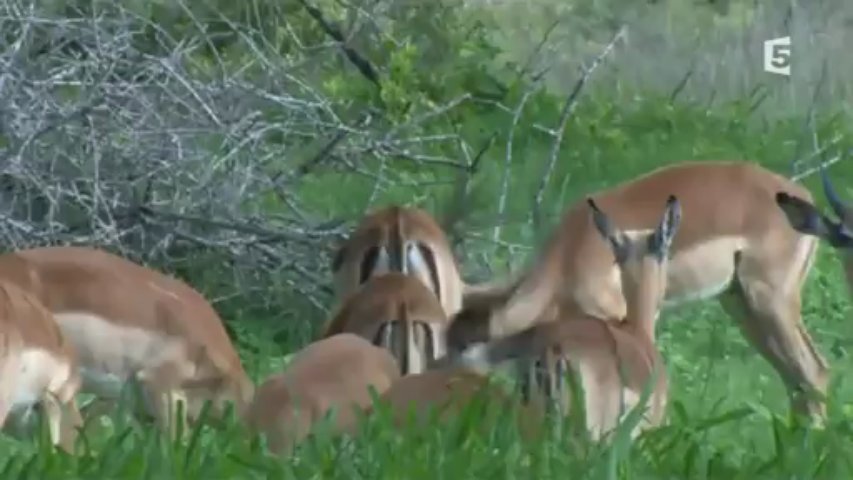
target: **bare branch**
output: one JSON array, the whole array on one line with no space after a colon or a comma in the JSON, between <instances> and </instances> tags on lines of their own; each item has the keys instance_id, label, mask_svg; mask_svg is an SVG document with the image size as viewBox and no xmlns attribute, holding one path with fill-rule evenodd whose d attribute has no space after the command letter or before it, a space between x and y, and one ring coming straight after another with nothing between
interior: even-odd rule
<instances>
[{"instance_id":1,"label":"bare branch","mask_svg":"<svg viewBox=\"0 0 853 480\"><path fill-rule=\"evenodd\" d=\"M379 89L381 89L381 84L376 70L370 62L348 45L339 27L329 22L318 8L309 4L307 0L298 0L309 14L321 27L325 32L337 42L347 58L357 68L361 74L375 85Z\"/></svg>"},{"instance_id":2,"label":"bare branch","mask_svg":"<svg viewBox=\"0 0 853 480\"><path fill-rule=\"evenodd\" d=\"M506 144L506 150L502 180L500 193L498 201L498 217L505 221L505 211L509 187L510 172L512 164L512 155L513 141L516 128L529 97L541 88L541 83L537 82L525 91L514 112ZM492 240L496 242L500 238L501 226L499 222L495 227L492 234Z\"/></svg>"},{"instance_id":3,"label":"bare branch","mask_svg":"<svg viewBox=\"0 0 853 480\"><path fill-rule=\"evenodd\" d=\"M807 112L803 126L803 136L808 132L809 126L814 131L817 127L814 121L814 111L823 88L827 80L827 59L824 57L820 76L812 96L812 101ZM798 166L797 157L800 152L795 152L794 158L792 158L791 165L792 175L796 175ZM815 132L812 138L815 152L819 151ZM798 140L797 149L799 150L802 142Z\"/></svg>"},{"instance_id":4,"label":"bare branch","mask_svg":"<svg viewBox=\"0 0 853 480\"><path fill-rule=\"evenodd\" d=\"M496 131L486 140L482 146L472 158L470 154L468 145L460 139L460 149L467 162L468 167L466 171L460 172L457 178L457 184L454 193L447 206L441 222L444 229L447 233L454 250L461 248L462 237L459 231L459 224L466 216L470 208L470 198L471 182L478 171L481 162L485 154L494 143L497 137Z\"/></svg>"},{"instance_id":5,"label":"bare branch","mask_svg":"<svg viewBox=\"0 0 853 480\"><path fill-rule=\"evenodd\" d=\"M316 80L339 66L337 49L309 49L293 30L295 52L282 52L280 44L252 26L238 23L215 11L213 17L232 30L227 40L239 43L246 56L221 55L222 38L212 37L193 3L182 0L177 5L191 22L179 39L122 3L94 2L87 12L56 14L36 1L10 0L0 6L4 34L0 39L0 240L11 249L51 244L81 244L99 246L166 270L200 261L228 278L214 295L230 299L236 292L280 308L288 308L277 284L325 313L330 293L325 255L348 229L351 219L329 217L328 195L369 195L371 202L391 186L419 187L444 182L446 168L464 172L474 167L443 155L461 141L446 115L469 100L466 94L435 107L413 106L410 122L394 125L376 111L360 112L348 102L326 96ZM418 164L419 168L391 168L403 162Z\"/></svg>"},{"instance_id":6,"label":"bare branch","mask_svg":"<svg viewBox=\"0 0 853 480\"><path fill-rule=\"evenodd\" d=\"M829 166L843 159L842 155L837 155L825 161L820 162L818 166L811 167L790 178L795 181L798 182L816 173L821 169Z\"/></svg>"},{"instance_id":7,"label":"bare branch","mask_svg":"<svg viewBox=\"0 0 853 480\"><path fill-rule=\"evenodd\" d=\"M561 145L566 126L576 104L578 96L594 71L612 51L618 41L624 37L627 28L623 25L617 32L601 53L597 56L589 67L581 67L581 75L563 106L556 131L555 138L548 161L534 199L534 207L532 211L532 219L534 228L538 230L541 225L541 205L546 187L554 170Z\"/></svg>"}]
</instances>

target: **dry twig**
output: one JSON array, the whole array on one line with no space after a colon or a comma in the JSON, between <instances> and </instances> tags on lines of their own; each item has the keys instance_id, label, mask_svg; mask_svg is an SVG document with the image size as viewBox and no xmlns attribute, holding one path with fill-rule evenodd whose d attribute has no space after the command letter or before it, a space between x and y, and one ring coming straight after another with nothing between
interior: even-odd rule
<instances>
[{"instance_id":1,"label":"dry twig","mask_svg":"<svg viewBox=\"0 0 853 480\"><path fill-rule=\"evenodd\" d=\"M551 132L555 139L539 185L534 198L534 205L531 215L534 229L539 230L542 218L541 211L541 206L545 190L555 167L561 146L565 129L577 102L580 93L594 71L612 51L618 41L625 37L626 27L622 26L607 45L588 67L581 67L581 75L563 106L557 128Z\"/></svg>"},{"instance_id":2,"label":"dry twig","mask_svg":"<svg viewBox=\"0 0 853 480\"><path fill-rule=\"evenodd\" d=\"M326 175L348 175L375 181L380 189L392 184L416 185L435 178L413 175L401 178L378 172L381 165L402 160L455 168L467 168L454 159L435 156L430 146L441 143L458 145L459 135L421 128L467 100L461 97L432 111L419 111L410 125L393 125L373 112L354 112L319 90L315 75L318 64L332 65L334 51L304 49L285 56L260 32L221 17L247 52L244 65L227 65L212 46L216 43L183 1L180 6L198 28L178 40L121 4L93 1L89 13L63 18L24 0L10 0L0 5L0 218L0 239L7 249L49 244L83 244L100 246L170 271L199 258L227 291L210 292L222 297L250 296L269 305L286 297L274 286L284 285L323 312L329 303L327 259L324 255L346 230L347 221L323 218L323 204L299 197L306 182L318 182ZM141 37L151 44L141 49Z\"/></svg>"}]
</instances>

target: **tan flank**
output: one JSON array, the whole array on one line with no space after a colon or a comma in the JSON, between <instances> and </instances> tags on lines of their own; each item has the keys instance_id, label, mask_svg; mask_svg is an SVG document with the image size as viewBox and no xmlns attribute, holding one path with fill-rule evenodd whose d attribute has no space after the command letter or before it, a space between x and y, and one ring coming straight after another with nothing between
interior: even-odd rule
<instances>
[{"instance_id":1,"label":"tan flank","mask_svg":"<svg viewBox=\"0 0 853 480\"><path fill-rule=\"evenodd\" d=\"M36 404L40 404L47 418L51 441L72 453L78 428L83 424L74 399L82 383L78 374L74 349L63 337L50 312L33 296L9 282L0 281L0 426L5 426L10 414L23 418Z\"/></svg>"},{"instance_id":2,"label":"tan flank","mask_svg":"<svg viewBox=\"0 0 853 480\"><path fill-rule=\"evenodd\" d=\"M332 315L322 337L327 337L344 332L356 334L392 352L400 366L402 374L419 373L425 370L429 362L443 356L446 350L444 339L447 317L437 298L420 280L405 274L391 272L374 276L352 293Z\"/></svg>"},{"instance_id":3,"label":"tan flank","mask_svg":"<svg viewBox=\"0 0 853 480\"><path fill-rule=\"evenodd\" d=\"M250 428L265 435L271 451L278 454L289 454L294 446L308 435L314 425L334 408L334 431L353 431L358 422L357 411L363 410L372 403L370 388L375 389L377 395L381 394L400 376L399 368L391 354L386 350L372 345L361 337L352 334L342 333L311 343L296 354L284 372L270 377L257 389L256 395L248 411L246 420Z\"/></svg>"},{"instance_id":4,"label":"tan flank","mask_svg":"<svg viewBox=\"0 0 853 480\"><path fill-rule=\"evenodd\" d=\"M32 293L52 312L64 336L77 350L83 390L109 402L117 399L123 385L130 379L138 382L158 422L173 435L178 422L172 421L178 400L185 402L185 419L195 420L205 400L212 400L214 418L226 401L234 403L238 411L252 399L253 385L248 377L217 313L200 294L183 282L101 250L81 247L44 247L0 255L0 279L11 281Z\"/></svg>"},{"instance_id":5,"label":"tan flank","mask_svg":"<svg viewBox=\"0 0 853 480\"><path fill-rule=\"evenodd\" d=\"M826 393L829 369L801 322L801 288L815 258L817 240L795 233L774 200L777 192L783 191L810 201L809 191L794 182L754 164L743 162L689 162L661 168L593 195L595 201L623 230L650 229L658 219L660 206L670 194L679 197L685 220L673 242L664 306L717 297L728 314L739 323L747 339L777 370L790 392L794 411L811 414L819 420L825 417L825 403L803 392ZM626 308L612 251L596 231L586 202L579 201L569 207L561 222L530 268L509 288L500 284L503 295L492 295L488 302L496 309L488 326L466 326L455 320L448 331L448 343L453 347L473 331L486 331L494 338L525 329L554 301L569 311L577 309L600 319L618 320L625 316ZM491 309L478 304L472 298L472 309Z\"/></svg>"},{"instance_id":6,"label":"tan flank","mask_svg":"<svg viewBox=\"0 0 853 480\"><path fill-rule=\"evenodd\" d=\"M459 268L445 233L432 215L422 209L393 205L375 211L365 216L349 237L336 251L331 267L334 277L336 295L339 301L343 301L362 284L374 275L390 271L404 273L418 278L437 295L446 313L451 315L460 309L465 285L460 276Z\"/></svg>"},{"instance_id":7,"label":"tan flank","mask_svg":"<svg viewBox=\"0 0 853 480\"><path fill-rule=\"evenodd\" d=\"M447 366L426 371L422 373L404 376L395 381L379 398L380 402L389 408L394 424L401 428L411 426L408 422L413 418L416 427L436 428L436 424L430 420L452 421L475 399L482 402L487 406L486 415L476 419L477 428L490 428L499 423L506 422L508 409L514 408L517 414L516 425L524 439L532 440L542 434L544 411L537 405L522 403L518 397L509 393L502 387L489 379L485 374L460 366ZM367 412L373 412L372 406Z\"/></svg>"}]
</instances>

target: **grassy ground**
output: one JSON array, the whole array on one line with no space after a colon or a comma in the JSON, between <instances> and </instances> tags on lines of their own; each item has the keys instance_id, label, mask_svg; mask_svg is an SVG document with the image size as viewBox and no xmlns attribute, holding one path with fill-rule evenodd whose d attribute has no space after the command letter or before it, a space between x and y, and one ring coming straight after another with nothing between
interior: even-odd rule
<instances>
[{"instance_id":1,"label":"grassy ground","mask_svg":"<svg viewBox=\"0 0 853 480\"><path fill-rule=\"evenodd\" d=\"M320 437L307 443L294 459L282 463L264 454L259 444L236 426L221 432L198 431L185 443L172 445L138 425L91 428L76 457L51 452L43 441L20 442L0 437L0 478L251 478L340 479L585 478L849 478L853 473L849 452L853 449L853 383L843 373L853 366L849 353L848 327L850 303L837 258L824 246L806 287L803 314L808 328L833 368L829 423L824 430L808 430L789 425L785 391L772 369L748 346L735 327L713 301L665 312L660 328L660 344L667 360L671 382L670 426L643 436L634 446L601 450L564 438L527 445L506 425L487 435L469 432L476 411L454 423L416 434L398 435L377 419L355 443ZM554 222L565 204L593 190L622 181L650 169L678 161L716 158L747 159L787 173L803 139L802 121L749 122L748 105L727 105L710 112L697 106L671 105L664 99L638 98L630 104L614 105L605 96L593 96L583 103L567 129L565 143L545 201L549 225L535 233L527 216L551 143L530 129L516 137L509 186L510 198L500 239L524 247L519 254L481 239L490 235L496 218L494 201L500 194L504 152L494 153L475 181L466 226L466 276L482 276L483 272L469 258L485 254L499 272L506 263L517 269ZM284 320L262 323L231 306L223 310L234 326L247 368L257 380L280 368L283 355L303 345L313 335L319 316L297 310L268 313ZM368 189L356 179L327 174L300 193L317 208L359 215L350 205L362 205ZM386 199L417 203L435 211L442 207L427 186L422 189L388 191ZM821 139L831 138L849 128L837 119L828 119L816 130ZM849 164L832 167L839 186L853 177ZM544 124L554 124L555 109L539 109L530 114ZM343 205L327 194L330 185L356 200ZM506 117L477 119L493 129L506 129ZM805 182L818 194L813 177Z\"/></svg>"}]
</instances>

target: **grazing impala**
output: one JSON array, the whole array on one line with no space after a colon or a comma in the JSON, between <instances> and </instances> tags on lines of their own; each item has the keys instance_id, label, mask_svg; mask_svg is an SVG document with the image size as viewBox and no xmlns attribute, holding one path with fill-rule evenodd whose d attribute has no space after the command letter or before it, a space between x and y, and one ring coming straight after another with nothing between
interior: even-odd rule
<instances>
[{"instance_id":1,"label":"grazing impala","mask_svg":"<svg viewBox=\"0 0 853 480\"><path fill-rule=\"evenodd\" d=\"M776 195L776 201L788 219L793 229L803 234L810 235L824 239L830 246L843 255L843 266L848 283L848 287L853 295L853 248L853 208L843 201L832 185L826 172L822 166L820 172L824 194L831 209L837 217L838 221L833 220L822 214L814 204L806 197L799 197L780 190Z\"/></svg>"},{"instance_id":2,"label":"grazing impala","mask_svg":"<svg viewBox=\"0 0 853 480\"><path fill-rule=\"evenodd\" d=\"M787 386L794 412L809 413L819 422L825 415L825 405L819 397L827 391L828 367L801 322L801 288L814 260L817 240L794 232L775 202L776 191L786 191L805 199L812 198L806 188L754 164L739 162L694 162L665 167L593 195L596 202L625 230L649 228L657 218L657 208L670 192L679 198L686 219L672 245L664 306L718 296L726 312L738 321L747 339L772 364ZM613 254L597 232L587 208L580 202L570 207L535 263L508 288L490 292L486 301L497 306L488 325L478 335L498 337L527 328L551 302L608 320L624 319L626 309ZM449 345L458 344L461 331L474 331L455 320L448 330ZM469 302L476 308L481 300L472 297Z\"/></svg>"},{"instance_id":3,"label":"grazing impala","mask_svg":"<svg viewBox=\"0 0 853 480\"><path fill-rule=\"evenodd\" d=\"M542 433L541 429L544 418L544 411L537 405L524 403L516 396L509 393L503 388L490 380L486 374L460 365L445 365L444 367L432 369L418 374L406 375L396 380L379 398L379 402L390 410L392 420L395 426L405 428L412 412L418 427L435 428L429 421L434 414L439 421L445 421L462 412L473 400L477 399L491 406L490 414L477 418L477 427L491 426L498 422L506 422L508 409L515 407L517 412L516 425L524 438L532 440ZM368 413L373 412L373 405L367 409Z\"/></svg>"},{"instance_id":4,"label":"grazing impala","mask_svg":"<svg viewBox=\"0 0 853 480\"><path fill-rule=\"evenodd\" d=\"M311 343L296 354L285 372L270 377L259 387L246 416L246 424L255 431L262 433L266 436L270 450L277 454L290 454L294 446L308 435L316 424L331 410L335 410L333 429L337 432L352 432L357 424L357 411L365 409L372 404L371 387L379 396L400 376L399 367L390 353L353 334L342 333Z\"/></svg>"},{"instance_id":5,"label":"grazing impala","mask_svg":"<svg viewBox=\"0 0 853 480\"><path fill-rule=\"evenodd\" d=\"M40 404L47 418L51 442L72 453L78 428L83 425L75 400L81 381L78 373L74 349L63 337L50 312L33 296L12 283L0 281L0 427L5 426L9 415L27 414L34 405Z\"/></svg>"},{"instance_id":6,"label":"grazing impala","mask_svg":"<svg viewBox=\"0 0 853 480\"><path fill-rule=\"evenodd\" d=\"M492 365L513 358L540 357L537 363L548 364L544 380L537 372L523 372L522 389L527 390L532 382L546 399L552 399L558 393L560 406L565 413L572 408L569 395L564 382L567 376L573 379L578 375L583 388L587 427L594 439L600 439L615 428L625 413L636 406L644 388L652 381L649 407L645 419L631 432L634 437L642 428L660 425L664 420L668 388L664 362L655 344L655 320L666 289L668 253L680 223L680 207L677 199L671 196L667 201L662 219L655 230L624 231L617 228L591 198L587 200L596 229L610 247L618 265L627 314L623 322L609 322L592 316L550 308L544 314L549 317L522 331L490 342L470 347L461 357L464 364L477 369L490 369ZM486 313L479 323L489 321Z\"/></svg>"},{"instance_id":7,"label":"grazing impala","mask_svg":"<svg viewBox=\"0 0 853 480\"><path fill-rule=\"evenodd\" d=\"M116 399L125 381L134 380L141 386L146 401L159 423L174 435L177 422L173 421L178 400L185 403L184 418L196 419L205 400L212 400L214 414L219 412L225 401L233 402L238 410L250 402L254 387L247 375L218 315L202 296L183 282L97 249L78 247L43 247L0 255L0 279L13 282L32 294L51 311L64 336L77 350L83 390L109 402Z\"/></svg>"},{"instance_id":8,"label":"grazing impala","mask_svg":"<svg viewBox=\"0 0 853 480\"><path fill-rule=\"evenodd\" d=\"M323 338L345 332L356 334L392 352L400 365L402 375L423 372L429 362L443 356L446 351L444 337L447 317L436 296L418 279L401 273L391 272L374 276L361 286L344 301L333 315L325 330Z\"/></svg>"},{"instance_id":9,"label":"grazing impala","mask_svg":"<svg viewBox=\"0 0 853 480\"><path fill-rule=\"evenodd\" d=\"M375 275L390 271L412 275L424 283L438 298L447 315L451 315L461 308L463 291L466 287L460 276L459 268L445 233L433 217L422 209L394 205L380 209L365 216L350 236L336 251L331 266L334 277L337 298L342 301L370 278Z\"/></svg>"}]
</instances>

